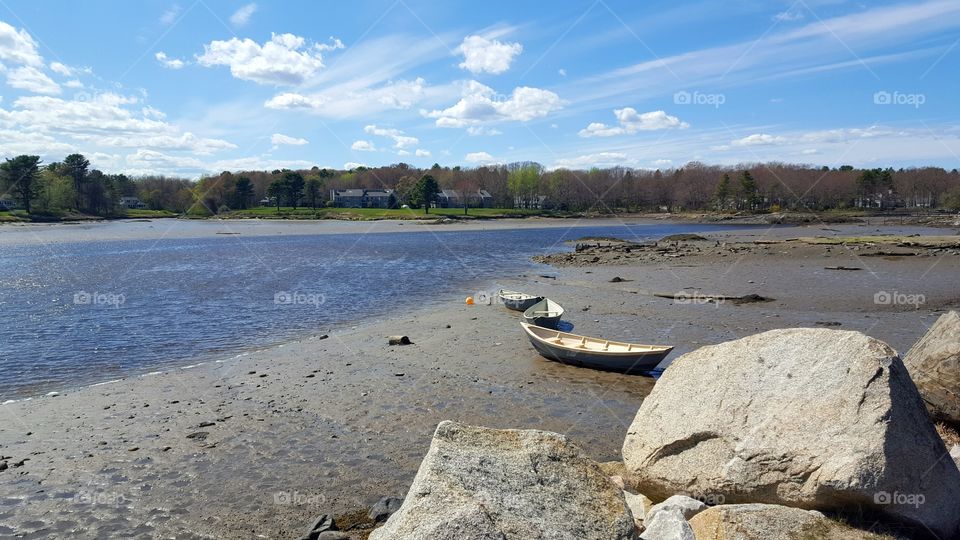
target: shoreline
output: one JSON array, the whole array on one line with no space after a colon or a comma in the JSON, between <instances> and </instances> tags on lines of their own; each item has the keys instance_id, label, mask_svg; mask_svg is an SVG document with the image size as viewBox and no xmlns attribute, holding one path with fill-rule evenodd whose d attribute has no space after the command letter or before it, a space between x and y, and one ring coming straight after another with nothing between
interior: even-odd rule
<instances>
[{"instance_id":1,"label":"shoreline","mask_svg":"<svg viewBox=\"0 0 960 540\"><path fill-rule=\"evenodd\" d=\"M655 380L571 367L541 359L517 329L517 315L500 306L466 306L461 294L451 293L431 305L332 330L326 340L306 336L265 349L120 380L0 406L7 421L0 428L0 453L12 467L0 473L0 533L107 538L131 533L188 538L248 537L295 538L312 517L322 513L345 514L367 508L382 496L404 496L438 422L446 419L498 428L535 428L567 434L599 461L618 459L623 435ZM657 261L603 261L597 265L552 267L548 279L533 271L496 280L500 286L546 295L565 305L574 333L676 345L668 361L699 347L774 328L832 323L885 340L902 354L955 298L952 284L960 259L954 256L870 259L871 272L824 272L827 265L853 265L851 251L820 245L806 250ZM647 294L652 291L678 291L686 287L732 295L759 293L775 301L746 305L681 303ZM818 234L813 228L775 228L726 231L712 229L703 235L721 242L772 240ZM931 304L908 308L875 306L872 298L879 287L926 294ZM394 334L409 335L414 345L390 348L385 339ZM822 234L865 234L860 226L844 225ZM887 227L883 233L910 233L916 229Z\"/></svg>"}]
</instances>

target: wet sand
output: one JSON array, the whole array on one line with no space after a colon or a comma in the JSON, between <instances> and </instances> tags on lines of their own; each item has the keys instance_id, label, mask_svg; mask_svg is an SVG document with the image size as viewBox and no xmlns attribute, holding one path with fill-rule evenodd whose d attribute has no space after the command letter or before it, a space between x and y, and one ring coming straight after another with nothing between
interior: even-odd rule
<instances>
[{"instance_id":1,"label":"wet sand","mask_svg":"<svg viewBox=\"0 0 960 540\"><path fill-rule=\"evenodd\" d=\"M439 421L448 419L494 427L535 428L567 433L598 461L617 459L625 431L654 380L559 365L539 358L519 331L517 314L495 305L465 306L463 297L476 291L465 291L436 308L423 309L414 298L408 313L346 329L325 329L294 343L185 369L178 369L0 406L0 455L10 468L0 471L0 536L32 537L296 538L313 516L323 512L342 514L367 507L383 495L403 496ZM549 296L564 305L574 332L624 340L676 345L672 359L692 349L773 328L821 325L864 331L904 352L945 309L958 307L956 284L960 257L946 252L905 257L865 257L848 247L759 244L757 249L646 261L609 261L552 268L487 284L488 292L501 286ZM706 234L714 242L762 242L800 236L887 234L951 234L950 230L843 225ZM690 291L737 296L755 293L774 300L749 304L677 301L652 295L656 292ZM875 295L882 292L924 296L923 304L875 304ZM388 347L387 335L408 334L414 345ZM860 271L825 270L827 266L863 267Z\"/></svg>"}]
</instances>

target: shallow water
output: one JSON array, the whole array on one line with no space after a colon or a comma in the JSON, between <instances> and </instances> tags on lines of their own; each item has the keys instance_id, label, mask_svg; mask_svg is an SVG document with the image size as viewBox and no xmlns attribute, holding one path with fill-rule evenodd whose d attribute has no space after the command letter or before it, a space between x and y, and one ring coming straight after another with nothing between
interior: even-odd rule
<instances>
[{"instance_id":1,"label":"shallow water","mask_svg":"<svg viewBox=\"0 0 960 540\"><path fill-rule=\"evenodd\" d=\"M0 371L0 401L201 361L329 330L356 321L377 318L451 297L455 291L465 296L496 279L536 269L529 257L566 248L563 241L588 236L612 236L640 240L678 233L709 230L712 226L666 224L475 231L411 232L249 236L213 234L198 238L144 238L106 241L90 235L91 227L59 229L57 241L31 233L0 247Z\"/></svg>"}]
</instances>

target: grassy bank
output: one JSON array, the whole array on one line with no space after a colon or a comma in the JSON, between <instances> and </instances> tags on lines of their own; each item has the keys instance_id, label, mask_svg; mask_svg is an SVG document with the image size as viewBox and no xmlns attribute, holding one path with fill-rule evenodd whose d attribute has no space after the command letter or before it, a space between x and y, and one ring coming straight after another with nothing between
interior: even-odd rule
<instances>
[{"instance_id":1,"label":"grassy bank","mask_svg":"<svg viewBox=\"0 0 960 540\"><path fill-rule=\"evenodd\" d=\"M122 213L109 216L101 216L83 213L70 210L62 210L42 212L34 212L28 213L23 210L0 211L0 223L39 223L106 220L115 219L145 219L178 217L176 213L164 210L130 209Z\"/></svg>"},{"instance_id":2,"label":"grassy bank","mask_svg":"<svg viewBox=\"0 0 960 540\"><path fill-rule=\"evenodd\" d=\"M443 208L431 209L428 215L421 210L409 209L347 208L303 208L281 207L278 212L277 207L259 207L250 209L233 211L219 215L220 218L241 219L248 218L271 219L331 219L354 220L411 219L436 219L442 217L460 219L481 219L512 218L536 216L565 217L571 214L566 213L524 209L504 209L482 208L470 209L468 214L464 215L462 208Z\"/></svg>"}]
</instances>

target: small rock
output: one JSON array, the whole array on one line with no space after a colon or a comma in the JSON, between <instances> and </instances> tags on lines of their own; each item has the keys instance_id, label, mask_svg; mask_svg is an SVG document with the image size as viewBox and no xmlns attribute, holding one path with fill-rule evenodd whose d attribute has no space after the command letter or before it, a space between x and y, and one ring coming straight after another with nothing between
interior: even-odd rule
<instances>
[{"instance_id":1,"label":"small rock","mask_svg":"<svg viewBox=\"0 0 960 540\"><path fill-rule=\"evenodd\" d=\"M199 432L194 432L187 435L186 438L191 439L201 440L205 440L209 434L209 432L203 431L197 431Z\"/></svg>"},{"instance_id":2,"label":"small rock","mask_svg":"<svg viewBox=\"0 0 960 540\"><path fill-rule=\"evenodd\" d=\"M317 540L320 536L322 534L329 531L336 531L337 528L335 523L333 517L328 514L322 514L313 520L309 526L306 533L303 538L309 540Z\"/></svg>"},{"instance_id":3,"label":"small rock","mask_svg":"<svg viewBox=\"0 0 960 540\"><path fill-rule=\"evenodd\" d=\"M653 506L646 517L653 519L657 513L664 510L673 509L679 511L685 520L688 520L698 513L708 508L703 502L684 495L674 495L662 502Z\"/></svg>"},{"instance_id":4,"label":"small rock","mask_svg":"<svg viewBox=\"0 0 960 540\"><path fill-rule=\"evenodd\" d=\"M5 462L0 462L0 471L3 471L9 468L8 463L4 461Z\"/></svg>"},{"instance_id":5,"label":"small rock","mask_svg":"<svg viewBox=\"0 0 960 540\"><path fill-rule=\"evenodd\" d=\"M648 498L641 494L634 494L624 490L624 496L626 503L634 518L635 526L642 527L646 521L653 504Z\"/></svg>"},{"instance_id":6,"label":"small rock","mask_svg":"<svg viewBox=\"0 0 960 540\"><path fill-rule=\"evenodd\" d=\"M684 518L682 514L679 510L671 508L657 512L646 524L646 528L640 537L643 540L695 540L694 531Z\"/></svg>"},{"instance_id":7,"label":"small rock","mask_svg":"<svg viewBox=\"0 0 960 540\"><path fill-rule=\"evenodd\" d=\"M412 343L408 336L400 335L394 336L388 336L388 345L409 345Z\"/></svg>"},{"instance_id":8,"label":"small rock","mask_svg":"<svg viewBox=\"0 0 960 540\"><path fill-rule=\"evenodd\" d=\"M401 377L405 376L405 373L401 372L398 372L394 374L397 377Z\"/></svg>"},{"instance_id":9,"label":"small rock","mask_svg":"<svg viewBox=\"0 0 960 540\"><path fill-rule=\"evenodd\" d=\"M319 338L316 339L321 340L328 339L329 337L328 335L324 334L317 337Z\"/></svg>"},{"instance_id":10,"label":"small rock","mask_svg":"<svg viewBox=\"0 0 960 540\"><path fill-rule=\"evenodd\" d=\"M316 375L312 373L307 375L306 374L305 378L314 378L315 376Z\"/></svg>"},{"instance_id":11,"label":"small rock","mask_svg":"<svg viewBox=\"0 0 960 540\"><path fill-rule=\"evenodd\" d=\"M130 452L134 452L139 450L140 448L136 446L128 448L129 453Z\"/></svg>"},{"instance_id":12,"label":"small rock","mask_svg":"<svg viewBox=\"0 0 960 540\"><path fill-rule=\"evenodd\" d=\"M391 515L397 511L401 506L403 502L403 498L383 497L376 503L373 506L368 514L369 519L373 520L376 524L386 520Z\"/></svg>"},{"instance_id":13,"label":"small rock","mask_svg":"<svg viewBox=\"0 0 960 540\"><path fill-rule=\"evenodd\" d=\"M198 428L210 427L216 425L215 422L206 421L199 423Z\"/></svg>"}]
</instances>

